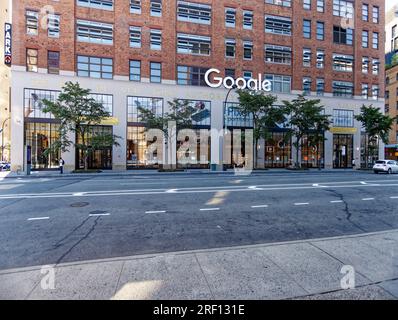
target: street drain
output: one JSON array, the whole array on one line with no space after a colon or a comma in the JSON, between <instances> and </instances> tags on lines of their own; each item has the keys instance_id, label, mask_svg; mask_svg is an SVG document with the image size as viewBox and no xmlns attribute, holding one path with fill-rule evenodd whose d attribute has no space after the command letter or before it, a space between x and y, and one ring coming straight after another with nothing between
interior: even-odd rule
<instances>
[{"instance_id":1,"label":"street drain","mask_svg":"<svg viewBox=\"0 0 398 320\"><path fill-rule=\"evenodd\" d=\"M90 204L87 202L77 202L72 204L71 203L70 207L78 207L76 208L88 206Z\"/></svg>"},{"instance_id":2,"label":"street drain","mask_svg":"<svg viewBox=\"0 0 398 320\"><path fill-rule=\"evenodd\" d=\"M108 213L107 211L96 210L91 212L88 214L94 215L98 215Z\"/></svg>"}]
</instances>

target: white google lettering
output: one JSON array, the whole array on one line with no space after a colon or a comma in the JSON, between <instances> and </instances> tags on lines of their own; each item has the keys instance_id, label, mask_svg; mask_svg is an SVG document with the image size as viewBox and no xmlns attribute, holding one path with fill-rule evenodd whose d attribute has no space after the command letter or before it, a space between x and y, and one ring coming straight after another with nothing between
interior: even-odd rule
<instances>
[{"instance_id":1,"label":"white google lettering","mask_svg":"<svg viewBox=\"0 0 398 320\"><path fill-rule=\"evenodd\" d=\"M246 89L259 91L263 90L264 91L270 92L272 88L272 83L268 80L263 80L261 74L258 75L258 79L251 79L247 80L243 78L239 78L235 80L234 78L230 77L223 78L218 76L213 77L214 82L210 82L210 75L214 73L215 74L220 75L220 70L212 68L206 72L205 77L205 81L208 86L212 88L218 88L222 85L227 89L232 89L235 85L239 89Z\"/></svg>"}]
</instances>

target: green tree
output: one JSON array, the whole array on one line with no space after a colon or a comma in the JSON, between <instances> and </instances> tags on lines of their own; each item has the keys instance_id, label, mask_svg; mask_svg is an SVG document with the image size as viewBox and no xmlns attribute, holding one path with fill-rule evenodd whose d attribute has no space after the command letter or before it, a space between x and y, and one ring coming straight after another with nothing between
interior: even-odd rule
<instances>
[{"instance_id":1,"label":"green tree","mask_svg":"<svg viewBox=\"0 0 398 320\"><path fill-rule=\"evenodd\" d=\"M330 126L330 115L326 115L325 112L324 106L320 104L320 99L308 99L303 95L298 95L298 97L291 101L283 101L287 112L290 116L289 124L290 124L287 138L293 137L295 138L293 144L296 150L296 168L301 168L301 163L299 156L301 150L302 140L305 135L312 133L312 144L318 144L318 150L322 139L321 137L325 131L329 130Z\"/></svg>"},{"instance_id":2,"label":"green tree","mask_svg":"<svg viewBox=\"0 0 398 320\"><path fill-rule=\"evenodd\" d=\"M254 129L253 130L253 157L255 160L255 167L257 167L258 157L257 153L258 151L258 143L261 138L266 139L270 136L270 132L278 123L282 123L286 121L285 113L285 109L275 105L278 97L267 94L261 91L243 90L237 90L239 102L239 107L240 113L244 116L250 116L253 120Z\"/></svg>"},{"instance_id":3,"label":"green tree","mask_svg":"<svg viewBox=\"0 0 398 320\"><path fill-rule=\"evenodd\" d=\"M88 158L94 151L115 145L120 145L117 141L120 137L115 135L104 133L92 133L92 127L96 125L100 125L102 121L111 116L101 103L96 102L90 95L91 90L82 88L79 83L66 82L57 100L53 102L45 99L42 102L44 106L43 111L53 114L56 119L60 121L59 137L50 147L46 152L47 154L58 150L66 152L72 147L81 151L83 156L84 164L84 169L88 170ZM70 133L74 133L76 140L69 139Z\"/></svg>"},{"instance_id":4,"label":"green tree","mask_svg":"<svg viewBox=\"0 0 398 320\"><path fill-rule=\"evenodd\" d=\"M192 116L197 112L196 108L192 106L191 102L188 100L175 99L168 102L169 110L161 115L155 113L153 110L139 106L138 108L139 116L139 121L145 124L146 132L150 129L157 129L162 131L165 144L165 163L162 168L170 167L171 169L175 168L173 164L169 165L168 155L169 153L169 147L176 138L178 131L182 129L191 129L193 126L193 121ZM169 126L171 124L175 125L176 129L174 133Z\"/></svg>"},{"instance_id":5,"label":"green tree","mask_svg":"<svg viewBox=\"0 0 398 320\"><path fill-rule=\"evenodd\" d=\"M368 106L364 105L361 107L361 111L360 115L356 115L355 118L357 121L361 122L366 134L366 144L368 152L365 153L366 160L365 161L366 167L370 166L369 165L369 157L373 158L372 159L372 165L374 160L374 159L378 157L379 144L380 138L384 143L388 143L389 137L389 133L391 129L393 124L397 119L383 114L380 109L371 105Z\"/></svg>"}]
</instances>

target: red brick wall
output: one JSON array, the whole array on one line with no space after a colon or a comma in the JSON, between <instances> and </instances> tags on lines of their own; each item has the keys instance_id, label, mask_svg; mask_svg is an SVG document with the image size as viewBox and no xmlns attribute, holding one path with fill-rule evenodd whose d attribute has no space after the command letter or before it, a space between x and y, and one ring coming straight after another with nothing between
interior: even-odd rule
<instances>
[{"instance_id":1,"label":"red brick wall","mask_svg":"<svg viewBox=\"0 0 398 320\"><path fill-rule=\"evenodd\" d=\"M312 0L312 11L303 10L302 1L292 1L292 8L288 8L266 4L264 0L190 0L195 2L212 4L212 25L206 25L182 22L177 22L176 13L176 0L163 1L163 14L161 18L149 16L149 1L143 1L142 15L130 14L129 0L116 0L112 11L85 8L76 6L76 0L49 1L37 0L14 0L13 15L14 27L13 36L14 64L24 66L26 58L26 48L35 48L39 50L39 68L47 68L47 50L61 50L61 69L71 71L75 70L75 55L82 54L109 57L114 58L114 74L128 76L129 72L129 59L142 60L142 77L149 77L149 61L163 62L163 79L176 80L176 65L181 64L194 66L215 67L220 69L235 68L237 77L241 75L243 70L250 70L254 73L270 73L292 75L293 83L293 90L302 90L302 76L311 76L313 85L312 90L316 90L316 77L323 77L326 81L326 91L331 92L332 80L355 81L355 95L361 95L361 83L379 84L381 96L384 92L384 71L382 65L380 76L361 75L361 57L379 58L382 63L384 59L384 0L367 1L370 5L370 18L371 16L371 5L378 5L380 9L380 23L363 22L361 18L362 1L356 1L355 46L337 45L333 43L332 25L340 25L341 19L333 16L332 9L333 0L325 0L326 8L325 13L317 13L316 8L316 0ZM47 38L47 30L39 29L39 36L27 36L25 30L25 8L39 10L48 4L52 5L57 13L61 15L61 37L57 39ZM75 41L75 18L106 22L114 24L114 46L88 44ZM176 54L176 36L177 32L212 36L212 53L210 57ZM291 46L293 51L293 66L266 64L264 60L264 43ZM292 37L267 34L264 31L264 14L280 15L293 18L293 33ZM332 52L351 54L356 57L355 73L333 72L332 67ZM324 49L326 54L325 69L302 68L302 47L311 48L313 54L312 65L315 65L316 49ZM361 48L361 29L370 31L369 42L371 47L371 31L379 32L380 50L366 49ZM163 37L162 52L149 50L149 28L161 29ZM134 49L129 47L129 26L142 26L142 49ZM224 18L225 7L237 8L237 21L235 29L225 27ZM237 42L236 59L225 58L224 38L236 38ZM243 40L252 40L254 45L254 57L252 61L243 61ZM243 13L245 9L254 11L254 30L243 30ZM312 19L312 40L304 39L302 33L302 19ZM317 20L325 22L325 41L316 41L316 24Z\"/></svg>"}]
</instances>

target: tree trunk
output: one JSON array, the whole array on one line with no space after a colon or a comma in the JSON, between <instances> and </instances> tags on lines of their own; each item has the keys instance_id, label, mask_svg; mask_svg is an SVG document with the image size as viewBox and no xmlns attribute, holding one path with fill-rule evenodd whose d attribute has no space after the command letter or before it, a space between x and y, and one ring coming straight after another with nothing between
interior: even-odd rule
<instances>
[{"instance_id":1,"label":"tree trunk","mask_svg":"<svg viewBox=\"0 0 398 320\"><path fill-rule=\"evenodd\" d=\"M301 164L300 162L302 161L299 161L299 151L300 139L297 139L296 144L296 167L297 169L301 168Z\"/></svg>"}]
</instances>

